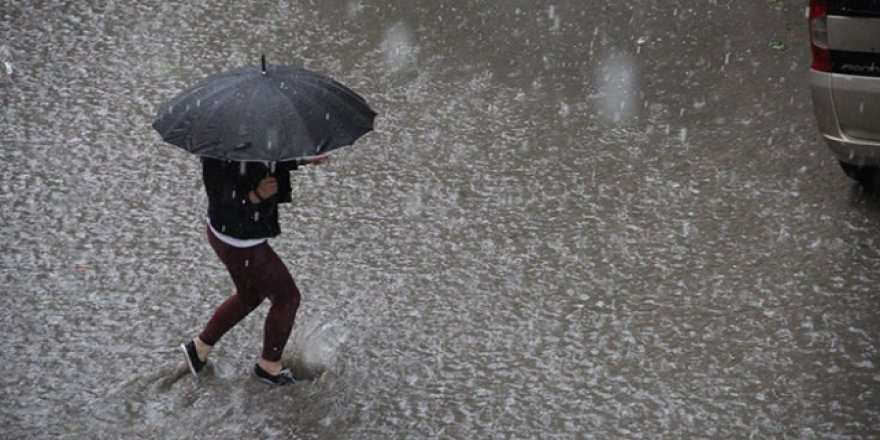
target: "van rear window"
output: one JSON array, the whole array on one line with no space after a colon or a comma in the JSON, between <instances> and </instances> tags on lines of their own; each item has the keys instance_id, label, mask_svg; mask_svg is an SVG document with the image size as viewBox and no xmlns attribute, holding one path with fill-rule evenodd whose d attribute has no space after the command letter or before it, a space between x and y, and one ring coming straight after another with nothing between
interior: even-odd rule
<instances>
[{"instance_id":1,"label":"van rear window","mask_svg":"<svg viewBox=\"0 0 880 440\"><path fill-rule=\"evenodd\" d=\"M880 0L828 0L828 15L834 15L873 17L880 17Z\"/></svg>"}]
</instances>

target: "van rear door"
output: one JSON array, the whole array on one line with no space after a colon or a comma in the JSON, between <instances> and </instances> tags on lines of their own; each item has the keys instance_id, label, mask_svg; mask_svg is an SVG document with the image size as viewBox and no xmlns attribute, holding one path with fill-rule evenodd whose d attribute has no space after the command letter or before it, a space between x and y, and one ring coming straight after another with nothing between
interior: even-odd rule
<instances>
[{"instance_id":1,"label":"van rear door","mask_svg":"<svg viewBox=\"0 0 880 440\"><path fill-rule=\"evenodd\" d=\"M880 0L829 0L827 21L828 33L828 46L831 52L832 75L831 90L835 111L841 131L851 138L880 141Z\"/></svg>"}]
</instances>

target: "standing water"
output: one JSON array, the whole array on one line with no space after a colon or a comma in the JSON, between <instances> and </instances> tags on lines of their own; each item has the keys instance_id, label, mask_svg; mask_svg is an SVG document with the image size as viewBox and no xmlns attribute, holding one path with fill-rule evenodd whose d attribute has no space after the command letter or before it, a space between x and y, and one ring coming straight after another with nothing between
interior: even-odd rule
<instances>
[{"instance_id":1,"label":"standing water","mask_svg":"<svg viewBox=\"0 0 880 440\"><path fill-rule=\"evenodd\" d=\"M0 49L2 113L0 251L0 438L542 438L836 438L880 436L880 327L878 299L880 203L856 190L837 169L815 131L806 78L809 63L802 1L562 0L507 7L498 2L245 1L241 2L4 1ZM319 70L353 87L380 112L377 131L336 154L330 165L294 172L294 204L281 209L282 235L271 244L288 264L305 296L284 359L306 380L285 388L268 388L249 374L260 347L265 304L218 343L204 377L196 383L181 367L179 344L196 333L233 286L204 238L205 198L197 159L162 142L150 127L156 106L202 76L257 61L262 52L276 61Z\"/></svg>"}]
</instances>

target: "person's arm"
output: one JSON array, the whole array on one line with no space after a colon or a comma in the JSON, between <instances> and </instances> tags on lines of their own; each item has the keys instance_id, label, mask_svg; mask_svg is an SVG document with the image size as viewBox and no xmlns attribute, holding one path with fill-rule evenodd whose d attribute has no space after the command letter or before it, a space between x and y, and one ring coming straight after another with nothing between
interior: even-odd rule
<instances>
[{"instance_id":1,"label":"person's arm","mask_svg":"<svg viewBox=\"0 0 880 440\"><path fill-rule=\"evenodd\" d=\"M322 155L306 156L278 163L280 168L287 171L294 171L303 166L310 165L316 165L323 164L329 161L331 157L329 152Z\"/></svg>"},{"instance_id":2,"label":"person's arm","mask_svg":"<svg viewBox=\"0 0 880 440\"><path fill-rule=\"evenodd\" d=\"M330 153L326 153L321 155L309 156L303 157L296 160L298 166L311 165L319 165L327 163L331 158Z\"/></svg>"}]
</instances>

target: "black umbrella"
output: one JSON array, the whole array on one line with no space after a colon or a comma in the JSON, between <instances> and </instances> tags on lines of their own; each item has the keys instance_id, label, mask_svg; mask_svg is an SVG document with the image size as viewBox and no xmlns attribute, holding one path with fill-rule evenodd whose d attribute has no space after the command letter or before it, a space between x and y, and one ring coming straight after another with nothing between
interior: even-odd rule
<instances>
[{"instance_id":1,"label":"black umbrella","mask_svg":"<svg viewBox=\"0 0 880 440\"><path fill-rule=\"evenodd\" d=\"M283 161L322 153L354 143L358 138L372 130L376 114L361 96L331 78L309 70L281 65L267 65L263 56L261 67L253 66L239 68L209 76L176 96L160 107L153 125L165 141L200 156L239 161Z\"/></svg>"}]
</instances>

